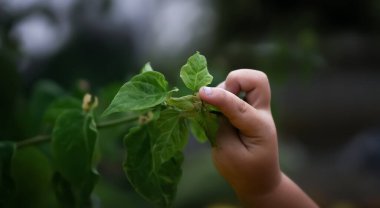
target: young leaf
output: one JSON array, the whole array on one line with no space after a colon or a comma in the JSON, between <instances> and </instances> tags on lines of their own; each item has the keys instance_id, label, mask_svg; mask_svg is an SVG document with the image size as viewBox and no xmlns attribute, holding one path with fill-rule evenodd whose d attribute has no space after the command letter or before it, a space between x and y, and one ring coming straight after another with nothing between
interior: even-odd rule
<instances>
[{"instance_id":1,"label":"young leaf","mask_svg":"<svg viewBox=\"0 0 380 208\"><path fill-rule=\"evenodd\" d=\"M14 153L16 149L16 147L15 143L11 142L0 142L0 207L5 207L7 203L7 200L9 200L11 195L11 193L14 187L14 183L12 178L11 175L11 161Z\"/></svg>"},{"instance_id":2,"label":"young leaf","mask_svg":"<svg viewBox=\"0 0 380 208\"><path fill-rule=\"evenodd\" d=\"M183 156L181 152L177 152L164 163L154 167L154 162L152 154L152 147L151 143L155 136L150 133L149 129L152 129L152 124L151 123L141 126L132 128L124 140L127 152L127 156L124 165L124 170L128 179L136 191L144 198L159 207L170 207L176 194L177 189L177 185L180 179L182 173L181 169L181 165L183 161Z\"/></svg>"},{"instance_id":3,"label":"young leaf","mask_svg":"<svg viewBox=\"0 0 380 208\"><path fill-rule=\"evenodd\" d=\"M199 98L193 95L185 95L187 96L177 97L172 97L166 100L167 104L179 110L186 111L195 111L196 109L196 103L199 102L200 104Z\"/></svg>"},{"instance_id":4,"label":"young leaf","mask_svg":"<svg viewBox=\"0 0 380 208\"><path fill-rule=\"evenodd\" d=\"M168 84L164 77L161 73L154 71L149 71L142 73L135 76L129 81L122 86L109 106L102 115L105 116L117 112L124 112L142 110L158 105L163 102L166 98L168 94Z\"/></svg>"},{"instance_id":5,"label":"young leaf","mask_svg":"<svg viewBox=\"0 0 380 208\"><path fill-rule=\"evenodd\" d=\"M53 161L57 171L59 174L69 185L70 190L74 193L75 204L87 203L97 178L97 174L93 167L93 157L96 140L98 135L93 116L89 113L84 113L80 110L69 110L62 113L57 120L52 135L52 141ZM56 191L60 186L58 185L64 183L60 179L56 184ZM58 195L61 193L57 192L55 193Z\"/></svg>"},{"instance_id":6,"label":"young leaf","mask_svg":"<svg viewBox=\"0 0 380 208\"><path fill-rule=\"evenodd\" d=\"M179 111L171 109L166 109L161 112L160 116L157 121L155 121L153 126L150 130L155 137L154 138L152 146L152 154L155 161L154 165L159 165L167 161L174 156L177 152L182 151L187 142L188 138L188 129L185 122L184 118L182 118Z\"/></svg>"},{"instance_id":7,"label":"young leaf","mask_svg":"<svg viewBox=\"0 0 380 208\"><path fill-rule=\"evenodd\" d=\"M207 62L205 57L198 52L192 56L188 59L187 63L182 67L180 72L180 76L187 88L188 88L194 91L194 92L198 91L200 87L205 86L211 83L213 78L209 73L207 67Z\"/></svg>"}]
</instances>

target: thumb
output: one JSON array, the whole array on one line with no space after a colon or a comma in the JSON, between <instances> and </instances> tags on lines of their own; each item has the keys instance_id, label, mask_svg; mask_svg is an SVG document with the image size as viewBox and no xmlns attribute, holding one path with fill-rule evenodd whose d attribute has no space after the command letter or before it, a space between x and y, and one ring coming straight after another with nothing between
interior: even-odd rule
<instances>
[{"instance_id":1,"label":"thumb","mask_svg":"<svg viewBox=\"0 0 380 208\"><path fill-rule=\"evenodd\" d=\"M256 128L254 127L259 125L259 121L258 117L259 111L238 97L234 94L221 88L202 87L199 91L200 98L205 102L214 106L218 108L228 119L232 125L236 128L240 130L243 135L253 137L257 136Z\"/></svg>"}]
</instances>

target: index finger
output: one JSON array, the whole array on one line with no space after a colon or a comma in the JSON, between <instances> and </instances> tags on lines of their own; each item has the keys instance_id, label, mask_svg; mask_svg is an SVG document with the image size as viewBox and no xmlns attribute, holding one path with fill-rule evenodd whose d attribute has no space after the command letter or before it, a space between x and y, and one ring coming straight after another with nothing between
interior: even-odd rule
<instances>
[{"instance_id":1,"label":"index finger","mask_svg":"<svg viewBox=\"0 0 380 208\"><path fill-rule=\"evenodd\" d=\"M225 89L233 93L233 94L237 94L240 92L245 92L246 94L245 96L246 100L249 104L257 109L265 109L270 110L270 105L271 95L269 82L266 74L262 72L257 70L247 69L240 69L230 72L228 75L225 82Z\"/></svg>"}]
</instances>

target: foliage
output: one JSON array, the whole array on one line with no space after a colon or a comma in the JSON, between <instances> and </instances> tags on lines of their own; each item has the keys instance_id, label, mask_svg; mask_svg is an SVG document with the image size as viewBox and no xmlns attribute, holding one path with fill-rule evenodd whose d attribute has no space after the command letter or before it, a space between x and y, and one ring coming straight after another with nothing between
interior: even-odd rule
<instances>
[{"instance_id":1,"label":"foliage","mask_svg":"<svg viewBox=\"0 0 380 208\"><path fill-rule=\"evenodd\" d=\"M123 85L103 115L107 115L117 112L128 112L132 110L143 112L138 121L139 127L133 128L126 137L124 142L127 149L127 157L124 167L127 176L131 183L137 191L147 199L155 204L165 207L170 206L173 200L177 184L181 174L180 166L182 162L182 151L187 142L188 134L190 128L199 135L204 135L208 132L210 141L213 145L213 132L208 131L207 125L194 125L195 121L206 120L211 122L203 122L212 125L216 125L215 121L210 121L211 119L215 120L217 117L209 112L209 107L200 101L197 92L200 87L211 83L213 77L208 73L205 57L197 53L188 59L188 62L181 68L181 77L187 87L194 91L194 95L189 95L177 98L171 95L178 89L169 90L167 82L162 74L151 69L150 65L146 65L140 74L133 77L130 81Z\"/></svg>"},{"instance_id":2,"label":"foliage","mask_svg":"<svg viewBox=\"0 0 380 208\"><path fill-rule=\"evenodd\" d=\"M7 198L11 197L12 190L14 187L14 183L10 173L11 165L11 161L16 147L14 143L8 142L4 142L0 143L0 207L6 206L7 201Z\"/></svg>"},{"instance_id":3,"label":"foliage","mask_svg":"<svg viewBox=\"0 0 380 208\"><path fill-rule=\"evenodd\" d=\"M213 146L217 126L215 109L202 102L197 94L200 87L210 84L213 78L208 72L206 58L198 52L189 58L187 62L181 69L180 75L185 85L194 93L180 97L174 97L179 88L170 89L164 75L159 72L153 70L149 63L144 66L140 73L133 77L121 87L100 119L105 121L98 121L95 111L98 104L97 98L88 94L84 96L82 104L75 98L66 95L62 92L50 99L57 97L44 112L38 112L39 116L35 116L35 122L41 120L45 127L43 133L47 132L51 135L40 135L17 143L8 141L0 143L0 193L0 206L6 206L14 188L11 171L12 156L19 150L25 147L51 141L51 145L47 153L51 159L53 170L50 180L58 203L60 207L95 207L92 197L93 190L97 183L99 176L97 170L96 147L99 130L121 124L128 123L128 132L124 139L126 154L123 169L130 183L141 196L156 206L163 207L171 207L176 194L178 184L182 174L183 151L188 141L190 131L202 142L209 140ZM111 119L117 113L123 116L117 119ZM40 105L36 100L35 105Z\"/></svg>"}]
</instances>

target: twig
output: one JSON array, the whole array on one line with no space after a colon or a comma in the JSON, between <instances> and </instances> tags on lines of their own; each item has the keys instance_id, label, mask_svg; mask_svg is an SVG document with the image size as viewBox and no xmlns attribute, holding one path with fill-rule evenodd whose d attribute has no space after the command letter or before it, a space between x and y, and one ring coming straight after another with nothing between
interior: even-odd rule
<instances>
[{"instance_id":1,"label":"twig","mask_svg":"<svg viewBox=\"0 0 380 208\"><path fill-rule=\"evenodd\" d=\"M39 135L37 136L23 140L17 143L17 148L22 148L38 144L47 142L48 141L52 138L51 137L50 135Z\"/></svg>"}]
</instances>

